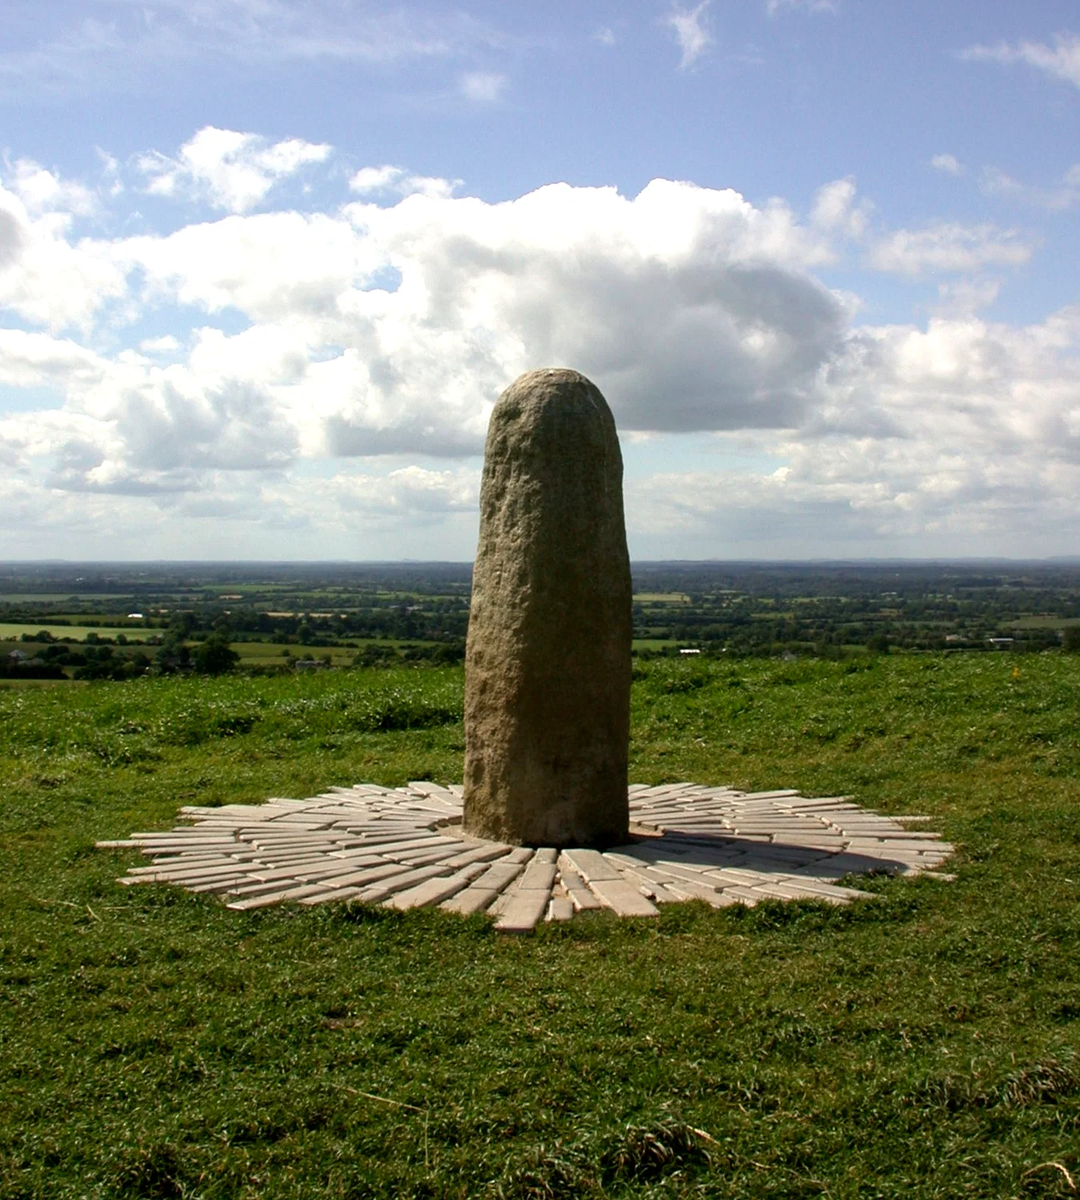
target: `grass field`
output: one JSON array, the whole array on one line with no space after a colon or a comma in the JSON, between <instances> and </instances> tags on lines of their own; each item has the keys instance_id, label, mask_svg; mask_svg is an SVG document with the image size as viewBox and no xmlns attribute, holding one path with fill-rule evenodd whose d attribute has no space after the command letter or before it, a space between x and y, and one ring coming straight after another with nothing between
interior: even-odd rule
<instances>
[{"instance_id":1,"label":"grass field","mask_svg":"<svg viewBox=\"0 0 1080 1200\"><path fill-rule=\"evenodd\" d=\"M333 666L344 666L351 663L358 651L353 647L307 647L295 644L287 646L281 643L261 642L234 642L231 648L239 654L241 666L258 665L283 665L287 660L283 652L287 649L292 659L323 659L329 654Z\"/></svg>"},{"instance_id":2,"label":"grass field","mask_svg":"<svg viewBox=\"0 0 1080 1200\"><path fill-rule=\"evenodd\" d=\"M93 841L171 825L178 806L312 794L334 783L461 779L460 670L340 672L264 678L162 679L0 693L0 1198L201 1197L1010 1197L1074 1195L1080 1168L1080 656L882 655L849 661L658 661L638 665L634 693L631 777L848 794L887 813L925 813L958 848L954 881L872 879L877 899L839 910L806 903L719 911L677 904L657 920L632 922L592 913L518 941L494 935L485 919L345 908L231 913L214 900L167 888L123 889L114 882L136 856L93 849Z\"/></svg>"},{"instance_id":3,"label":"grass field","mask_svg":"<svg viewBox=\"0 0 1080 1200\"><path fill-rule=\"evenodd\" d=\"M350 666L358 653L362 653L365 647L372 646L398 650L422 644L416 640L365 638L347 638L347 645L326 647L310 646L294 643L287 645L281 643L248 641L232 643L232 649L240 655L241 666L254 665L281 665L287 661L283 652L287 649L292 659L311 659L322 660L329 656L334 667Z\"/></svg>"},{"instance_id":4,"label":"grass field","mask_svg":"<svg viewBox=\"0 0 1080 1200\"><path fill-rule=\"evenodd\" d=\"M30 593L0 592L0 603L16 604L25 603L56 603L74 600L108 600L118 603L131 599L131 594L94 592L50 593L43 592L37 593Z\"/></svg>"},{"instance_id":5,"label":"grass field","mask_svg":"<svg viewBox=\"0 0 1080 1200\"><path fill-rule=\"evenodd\" d=\"M69 638L75 641L84 641L89 634L93 633L101 637L114 638L122 632L129 642L141 641L162 633L162 629L148 628L137 622L127 624L105 625L55 625L43 620L40 624L24 624L0 622L0 641L19 642L25 634L35 635L43 630L56 639Z\"/></svg>"}]
</instances>

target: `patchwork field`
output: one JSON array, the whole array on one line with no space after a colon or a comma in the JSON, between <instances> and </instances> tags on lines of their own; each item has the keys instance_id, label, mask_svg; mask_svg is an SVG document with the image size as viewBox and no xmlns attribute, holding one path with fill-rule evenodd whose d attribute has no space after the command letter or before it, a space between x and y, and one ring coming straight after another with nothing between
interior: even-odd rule
<instances>
[{"instance_id":1,"label":"patchwork field","mask_svg":"<svg viewBox=\"0 0 1080 1200\"><path fill-rule=\"evenodd\" d=\"M130 642L144 641L153 636L162 634L160 629L148 628L138 623L118 625L67 625L51 624L46 621L39 624L21 624L0 622L0 642L18 642L26 635L33 636L43 631L55 639L69 638L75 641L85 641L90 634L105 638L115 639L117 635L122 633Z\"/></svg>"},{"instance_id":2,"label":"patchwork field","mask_svg":"<svg viewBox=\"0 0 1080 1200\"><path fill-rule=\"evenodd\" d=\"M334 783L461 779L460 669L317 672L279 677L169 678L0 692L0 1197L645 1196L1003 1197L1072 1195L1080 1164L1080 655L869 655L855 661L649 661L635 670L631 777L848 794L885 813L921 813L957 847L954 882L876 878L861 883L878 897L841 910L804 902L722 910L679 904L638 923L591 913L517 941L495 935L486 919L359 908L230 912L216 900L164 887L124 889L114 881L136 857L93 849L94 840L172 825L178 806L315 794Z\"/></svg>"}]
</instances>

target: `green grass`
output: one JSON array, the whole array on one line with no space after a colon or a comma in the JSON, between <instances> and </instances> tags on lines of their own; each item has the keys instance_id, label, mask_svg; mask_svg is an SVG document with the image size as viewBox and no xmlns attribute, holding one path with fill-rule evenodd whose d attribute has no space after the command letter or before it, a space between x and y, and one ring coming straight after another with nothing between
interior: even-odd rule
<instances>
[{"instance_id":1,"label":"green grass","mask_svg":"<svg viewBox=\"0 0 1080 1200\"><path fill-rule=\"evenodd\" d=\"M0 603L16 604L21 603L54 603L75 600L102 600L117 601L130 599L132 594L96 592L49 593L45 592L24 593L6 593L0 592Z\"/></svg>"},{"instance_id":2,"label":"green grass","mask_svg":"<svg viewBox=\"0 0 1080 1200\"><path fill-rule=\"evenodd\" d=\"M291 643L260 641L240 641L231 643L232 649L240 655L242 666L253 665L281 665L286 661L283 652L287 648L292 659L323 659L329 654L334 667L351 665L358 652L369 646L374 646L397 650L406 647L422 645L423 639L393 639L352 637L344 634L339 640L346 641L346 645L325 647L317 646L307 646L295 642ZM189 641L189 645L197 644Z\"/></svg>"},{"instance_id":3,"label":"green grass","mask_svg":"<svg viewBox=\"0 0 1080 1200\"><path fill-rule=\"evenodd\" d=\"M140 622L126 623L116 618L116 623L108 625L94 624L83 625L77 624L62 625L50 624L47 620L33 624L0 622L0 641L18 642L26 634L35 635L43 630L56 639L70 638L74 641L83 641L91 633L113 639L122 632L129 641L141 641L162 633L160 629L147 627ZM80 620L93 620L83 616Z\"/></svg>"},{"instance_id":4,"label":"green grass","mask_svg":"<svg viewBox=\"0 0 1080 1200\"><path fill-rule=\"evenodd\" d=\"M287 645L283 643L248 641L232 642L232 649L239 654L242 666L255 665L285 665L288 661L283 651L287 649L292 659L324 659L328 654L331 658L332 665L339 667L351 664L357 652L353 647L309 647L297 644Z\"/></svg>"},{"instance_id":5,"label":"green grass","mask_svg":"<svg viewBox=\"0 0 1080 1200\"><path fill-rule=\"evenodd\" d=\"M791 662L652 661L636 670L631 777L843 792L885 812L927 813L958 848L955 882L871 879L878 898L841 911L807 903L720 911L679 904L654 921L620 922L601 913L518 940L494 936L486 920L344 908L231 913L214 900L167 888L123 889L114 882L135 856L94 850L93 840L171 824L178 806L311 794L335 783L461 779L460 670L390 670L247 679L170 679L0 693L0 1198L24 1197L937 1197L1067 1196L1080 1171L1080 656L948 655Z\"/></svg>"},{"instance_id":6,"label":"green grass","mask_svg":"<svg viewBox=\"0 0 1080 1200\"><path fill-rule=\"evenodd\" d=\"M642 650L657 650L676 647L681 644L676 640L660 638L634 638L631 646L636 653Z\"/></svg>"}]
</instances>

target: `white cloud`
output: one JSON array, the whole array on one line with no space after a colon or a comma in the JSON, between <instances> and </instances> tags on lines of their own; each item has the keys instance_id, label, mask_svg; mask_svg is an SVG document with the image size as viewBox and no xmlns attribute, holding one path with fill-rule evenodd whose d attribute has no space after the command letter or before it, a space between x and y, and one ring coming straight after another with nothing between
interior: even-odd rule
<instances>
[{"instance_id":1,"label":"white cloud","mask_svg":"<svg viewBox=\"0 0 1080 1200\"><path fill-rule=\"evenodd\" d=\"M1062 33L1054 36L1052 46L1042 43L1024 40L1012 45L1002 41L993 45L976 45L961 51L961 57L968 60L997 62L1003 64L1022 62L1044 72L1052 77L1080 88L1080 35L1073 33Z\"/></svg>"},{"instance_id":2,"label":"white cloud","mask_svg":"<svg viewBox=\"0 0 1080 1200\"><path fill-rule=\"evenodd\" d=\"M32 212L20 196L0 185L0 308L12 311L24 320L56 330L77 326L86 329L104 302L123 296L126 286L123 272L113 261L108 244L88 239L70 240L73 213L52 211ZM35 206L44 205L46 211L65 194L78 199L78 191L50 177L57 184L55 188L35 177L21 181Z\"/></svg>"},{"instance_id":3,"label":"white cloud","mask_svg":"<svg viewBox=\"0 0 1080 1200\"><path fill-rule=\"evenodd\" d=\"M995 279L967 279L938 284L939 300L934 309L935 315L951 317L968 317L993 304L1000 292L1001 282Z\"/></svg>"},{"instance_id":4,"label":"white cloud","mask_svg":"<svg viewBox=\"0 0 1080 1200\"><path fill-rule=\"evenodd\" d=\"M964 173L965 168L954 155L947 153L941 153L933 156L930 160L931 166L938 170L951 175L958 176Z\"/></svg>"},{"instance_id":5,"label":"white cloud","mask_svg":"<svg viewBox=\"0 0 1080 1200\"><path fill-rule=\"evenodd\" d=\"M471 101L478 103L492 103L500 99L508 84L508 78L501 73L478 71L464 73L460 80L460 88L463 95Z\"/></svg>"},{"instance_id":6,"label":"white cloud","mask_svg":"<svg viewBox=\"0 0 1080 1200\"><path fill-rule=\"evenodd\" d=\"M76 181L64 180L30 159L18 159L6 173L9 185L26 207L27 212L36 217L48 212L59 212L79 216L92 215L98 208L97 196L89 189Z\"/></svg>"},{"instance_id":7,"label":"white cloud","mask_svg":"<svg viewBox=\"0 0 1080 1200\"><path fill-rule=\"evenodd\" d=\"M147 354L173 354L181 348L181 344L177 338L171 335L165 335L157 337L145 339L139 343L139 349Z\"/></svg>"},{"instance_id":8,"label":"white cloud","mask_svg":"<svg viewBox=\"0 0 1080 1200\"><path fill-rule=\"evenodd\" d=\"M501 204L448 197L446 186L415 191L387 207L357 201L336 214L273 212L189 225L169 234L66 246L75 264L103 262L133 289L123 298L136 314L147 305L241 312L252 325L238 334L199 329L189 343L141 337L139 347L100 361L94 383L66 378L67 411L78 415L78 436L68 442L54 429L47 441L64 460L53 476L60 486L160 491L196 487L200 470L277 470L302 457L404 454L462 455L479 452L491 403L508 380L537 363L573 363L610 390L623 428L679 430L797 425L822 365L838 346L846 314L843 305L806 272L831 253L820 231L802 227L779 201L758 209L736 194L657 179L632 199L612 189L554 185ZM414 188L397 168L372 168L353 181L360 188Z\"/></svg>"},{"instance_id":9,"label":"white cloud","mask_svg":"<svg viewBox=\"0 0 1080 1200\"><path fill-rule=\"evenodd\" d=\"M788 554L801 542L821 554L927 553L960 554L993 551L1028 556L1053 553L1074 542L1075 509L1080 497L1080 309L1067 309L1042 323L1021 329L972 319L932 319L925 330L900 326L855 329L822 380L819 407L798 436L756 434L760 449L787 464L773 472L662 473L629 485L627 497L628 523L648 545L659 546L672 537L759 555Z\"/></svg>"},{"instance_id":10,"label":"white cloud","mask_svg":"<svg viewBox=\"0 0 1080 1200\"><path fill-rule=\"evenodd\" d=\"M176 160L154 151L138 157L136 165L147 178L146 192L154 195L205 200L214 208L236 213L245 212L263 201L274 185L308 165L323 162L329 157L331 147L294 138L270 144L261 136L206 126L181 147Z\"/></svg>"},{"instance_id":11,"label":"white cloud","mask_svg":"<svg viewBox=\"0 0 1080 1200\"><path fill-rule=\"evenodd\" d=\"M936 309L925 326L851 327L854 306L812 276L842 237L867 237L867 206L848 179L825 184L803 223L780 200L756 207L734 192L657 179L635 196L559 183L498 204L453 194L445 180L422 186L401 167L369 167L351 181L358 199L333 212L233 214L160 235L78 238L69 211L31 212L14 190L0 194L0 303L40 329L0 329L0 386L36 402L0 418L0 545L33 553L69 526L90 553L107 553L99 530L123 528L136 556L148 536L164 555L207 553L190 529L222 529L221 553L281 555L284 545L355 556L411 554L464 556L475 524L476 464L485 430L495 396L522 370L544 364L575 365L604 389L626 441L661 462L667 435L693 433L751 444L780 469L657 474L628 487L627 510L637 547L716 554L718 530L745 553L820 553L931 545L963 551L963 539L1016 538L1020 552L1034 520L1065 545L1080 497L1080 309L1022 328L977 319L1001 286L983 271L1025 263L1034 243L998 226L940 225L882 235L867 251L883 270L961 275L937 286ZM188 314L173 334L158 334L170 313Z\"/></svg>"},{"instance_id":12,"label":"white cloud","mask_svg":"<svg viewBox=\"0 0 1080 1200\"><path fill-rule=\"evenodd\" d=\"M857 239L865 233L871 208L868 201L855 205L856 186L854 180L849 177L828 183L818 190L811 216L812 223L826 231Z\"/></svg>"},{"instance_id":13,"label":"white cloud","mask_svg":"<svg viewBox=\"0 0 1080 1200\"><path fill-rule=\"evenodd\" d=\"M956 223L944 222L917 230L898 230L880 239L870 248L868 263L877 270L916 277L929 272L971 272L990 266L1021 266L1029 260L1038 243L1015 230L1002 229L989 223L967 226Z\"/></svg>"},{"instance_id":14,"label":"white cloud","mask_svg":"<svg viewBox=\"0 0 1080 1200\"><path fill-rule=\"evenodd\" d=\"M598 29L594 35L594 40L606 47L610 47L616 44L616 36L612 28L608 26L603 26Z\"/></svg>"},{"instance_id":15,"label":"white cloud","mask_svg":"<svg viewBox=\"0 0 1080 1200\"><path fill-rule=\"evenodd\" d=\"M436 177L419 176L409 173L403 168L391 165L359 169L349 180L349 189L360 195L395 195L401 197L416 194L448 199L461 184L461 180L448 180Z\"/></svg>"},{"instance_id":16,"label":"white cloud","mask_svg":"<svg viewBox=\"0 0 1080 1200\"><path fill-rule=\"evenodd\" d=\"M474 512L478 504L480 473L475 468L437 471L411 465L396 469L383 476L341 473L334 477L326 491L331 493L336 506L342 515L359 513L398 517L438 517L451 512Z\"/></svg>"},{"instance_id":17,"label":"white cloud","mask_svg":"<svg viewBox=\"0 0 1080 1200\"><path fill-rule=\"evenodd\" d=\"M682 9L676 2L664 20L672 30L681 54L679 69L685 69L692 65L707 49L714 40L705 25L705 13L711 0L703 0L695 8Z\"/></svg>"},{"instance_id":18,"label":"white cloud","mask_svg":"<svg viewBox=\"0 0 1080 1200\"><path fill-rule=\"evenodd\" d=\"M997 168L991 167L984 168L982 175L982 186L986 192L1051 211L1065 211L1080 204L1080 163L1072 165L1065 173L1060 184L1048 189L1023 184Z\"/></svg>"},{"instance_id":19,"label":"white cloud","mask_svg":"<svg viewBox=\"0 0 1080 1200\"><path fill-rule=\"evenodd\" d=\"M101 378L106 364L91 351L70 340L54 338L44 334L16 329L0 329L0 384L19 387L35 387L53 384L67 385L76 380L83 384L95 382Z\"/></svg>"}]
</instances>

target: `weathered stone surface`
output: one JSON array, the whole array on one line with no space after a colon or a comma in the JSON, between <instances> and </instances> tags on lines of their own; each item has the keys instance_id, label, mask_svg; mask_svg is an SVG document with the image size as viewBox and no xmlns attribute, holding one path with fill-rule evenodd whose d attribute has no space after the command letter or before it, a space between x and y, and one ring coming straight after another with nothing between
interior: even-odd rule
<instances>
[{"instance_id":1,"label":"weathered stone surface","mask_svg":"<svg viewBox=\"0 0 1080 1200\"><path fill-rule=\"evenodd\" d=\"M600 390L575 371L546 369L523 374L500 397L489 424L481 492L480 537L475 565L466 660L464 832L523 846L603 846L625 842L628 830L627 766L631 669L631 583L623 514L621 456L613 419Z\"/></svg>"}]
</instances>

